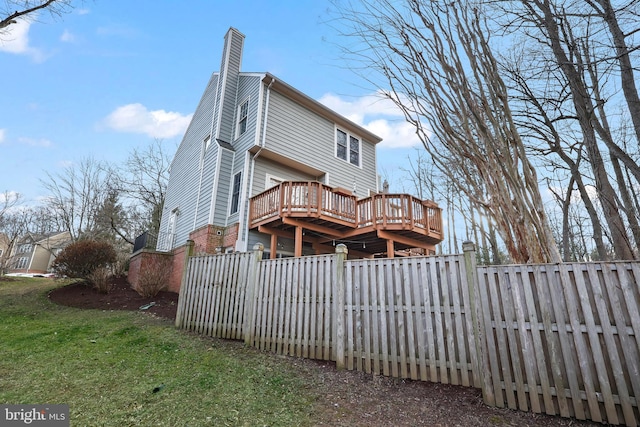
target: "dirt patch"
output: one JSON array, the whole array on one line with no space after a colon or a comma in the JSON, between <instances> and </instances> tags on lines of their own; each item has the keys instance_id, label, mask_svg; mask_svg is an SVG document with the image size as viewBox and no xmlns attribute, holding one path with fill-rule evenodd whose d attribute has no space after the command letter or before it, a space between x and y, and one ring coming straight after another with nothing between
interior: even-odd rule
<instances>
[{"instance_id":1,"label":"dirt patch","mask_svg":"<svg viewBox=\"0 0 640 427\"><path fill-rule=\"evenodd\" d=\"M98 293L91 285L85 282L79 282L55 289L49 293L49 298L57 304L84 309L123 310L131 311L146 307L143 311L162 317L170 319L175 319L177 308L178 294L173 292L161 291L155 297L147 298L140 296L128 283L125 278L114 278L109 293L105 294Z\"/></svg>"},{"instance_id":2,"label":"dirt patch","mask_svg":"<svg viewBox=\"0 0 640 427\"><path fill-rule=\"evenodd\" d=\"M333 363L273 355L284 360L305 378L305 382L319 398L314 405L314 425L321 426L482 426L536 426L540 427L563 426L602 426L600 424L513 410L489 407L483 403L480 390L467 387L391 378L351 371L338 371ZM111 291L107 294L100 294L85 283L77 283L53 290L49 295L50 300L63 305L88 309L117 310L139 310L141 306L156 303L144 311L170 319L175 319L178 297L176 293L162 292L153 298L144 298L135 292L123 278L113 282ZM250 352L256 350L245 347L242 342L218 340L220 345L229 347L230 352Z\"/></svg>"}]
</instances>

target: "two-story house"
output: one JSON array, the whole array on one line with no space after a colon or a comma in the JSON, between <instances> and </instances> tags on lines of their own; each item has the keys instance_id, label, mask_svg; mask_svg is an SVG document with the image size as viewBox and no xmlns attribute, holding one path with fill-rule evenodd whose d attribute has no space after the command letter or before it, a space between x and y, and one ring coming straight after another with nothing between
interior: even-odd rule
<instances>
[{"instance_id":1,"label":"two-story house","mask_svg":"<svg viewBox=\"0 0 640 427\"><path fill-rule=\"evenodd\" d=\"M9 264L8 273L41 274L48 273L53 262L58 253L71 242L71 237L70 233L65 231L38 235L30 233L26 235L17 241L14 246Z\"/></svg>"},{"instance_id":2,"label":"two-story house","mask_svg":"<svg viewBox=\"0 0 640 427\"><path fill-rule=\"evenodd\" d=\"M425 202L407 195L380 194L376 166L376 146L382 139L335 112L267 72L246 72L241 69L244 35L232 27L226 34L220 70L213 73L173 160L162 216L157 250L167 251L182 245L189 239L196 241L196 252L248 251L257 243L263 243L270 257L330 252L336 243L346 243L351 253L367 256L382 252L392 257L399 249L420 248L428 252L442 239L440 209L432 202Z\"/></svg>"}]
</instances>

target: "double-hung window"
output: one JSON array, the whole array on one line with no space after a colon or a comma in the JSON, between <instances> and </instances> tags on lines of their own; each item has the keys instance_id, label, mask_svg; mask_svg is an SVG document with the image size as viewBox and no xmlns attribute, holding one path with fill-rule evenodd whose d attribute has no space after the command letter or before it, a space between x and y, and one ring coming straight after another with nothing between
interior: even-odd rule
<instances>
[{"instance_id":1,"label":"double-hung window","mask_svg":"<svg viewBox=\"0 0 640 427\"><path fill-rule=\"evenodd\" d=\"M238 137L245 133L247 129L249 99L247 99L239 106L238 119L238 130L237 135Z\"/></svg>"},{"instance_id":2,"label":"double-hung window","mask_svg":"<svg viewBox=\"0 0 640 427\"><path fill-rule=\"evenodd\" d=\"M356 166L361 166L361 140L355 136L351 135L346 132L336 128L336 157L346 161Z\"/></svg>"},{"instance_id":3,"label":"double-hung window","mask_svg":"<svg viewBox=\"0 0 640 427\"><path fill-rule=\"evenodd\" d=\"M241 179L241 172L239 172L233 176L233 181L232 196L231 201L231 205L230 214L234 214L238 211L240 195Z\"/></svg>"}]
</instances>

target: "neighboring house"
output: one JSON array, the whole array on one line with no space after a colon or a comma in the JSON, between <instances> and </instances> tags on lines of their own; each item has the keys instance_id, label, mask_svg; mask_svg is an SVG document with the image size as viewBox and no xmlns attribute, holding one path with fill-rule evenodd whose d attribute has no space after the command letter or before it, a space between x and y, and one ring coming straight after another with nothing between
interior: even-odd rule
<instances>
[{"instance_id":1,"label":"neighboring house","mask_svg":"<svg viewBox=\"0 0 640 427\"><path fill-rule=\"evenodd\" d=\"M28 234L20 239L15 243L13 251L8 267L8 273L44 274L49 272L52 263L59 252L72 241L70 233L65 231L42 235Z\"/></svg>"},{"instance_id":2,"label":"neighboring house","mask_svg":"<svg viewBox=\"0 0 640 427\"><path fill-rule=\"evenodd\" d=\"M367 256L383 252L392 257L396 251L417 247L431 253L442 238L440 209L432 202L422 201L407 195L387 195L380 193L376 165L376 145L382 139L340 115L267 72L246 72L241 70L244 35L230 27L225 37L220 71L213 73L171 165L157 249L165 252L185 244L188 239L195 241L196 252L248 251L257 243L263 243L269 256L288 256L329 252L337 242L346 243L351 253Z\"/></svg>"}]
</instances>

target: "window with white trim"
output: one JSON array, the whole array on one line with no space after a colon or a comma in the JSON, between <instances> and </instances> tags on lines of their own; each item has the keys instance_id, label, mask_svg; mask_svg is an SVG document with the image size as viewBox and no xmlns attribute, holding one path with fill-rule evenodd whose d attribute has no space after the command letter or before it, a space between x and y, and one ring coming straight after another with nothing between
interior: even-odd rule
<instances>
[{"instance_id":1,"label":"window with white trim","mask_svg":"<svg viewBox=\"0 0 640 427\"><path fill-rule=\"evenodd\" d=\"M265 184L265 190L266 190L273 187L278 185L285 181L285 179L267 173L266 175Z\"/></svg>"},{"instance_id":2,"label":"window with white trim","mask_svg":"<svg viewBox=\"0 0 640 427\"><path fill-rule=\"evenodd\" d=\"M242 172L238 172L238 173L234 175L233 182L233 189L232 194L230 214L235 214L238 210L240 197L241 177Z\"/></svg>"},{"instance_id":3,"label":"window with white trim","mask_svg":"<svg viewBox=\"0 0 640 427\"><path fill-rule=\"evenodd\" d=\"M19 259L18 257L15 267L17 269L26 269L28 264L29 259L26 257L20 257Z\"/></svg>"},{"instance_id":4,"label":"window with white trim","mask_svg":"<svg viewBox=\"0 0 640 427\"><path fill-rule=\"evenodd\" d=\"M29 243L25 243L27 244L22 244L18 246L18 249L17 253L28 253L32 252L33 248L33 245Z\"/></svg>"},{"instance_id":5,"label":"window with white trim","mask_svg":"<svg viewBox=\"0 0 640 427\"><path fill-rule=\"evenodd\" d=\"M247 127L248 115L249 99L247 99L239 106L238 115L238 126L237 137L239 137L246 132Z\"/></svg>"},{"instance_id":6,"label":"window with white trim","mask_svg":"<svg viewBox=\"0 0 640 427\"><path fill-rule=\"evenodd\" d=\"M358 138L346 132L336 128L336 157L337 157L359 167L361 164L361 140Z\"/></svg>"}]
</instances>

